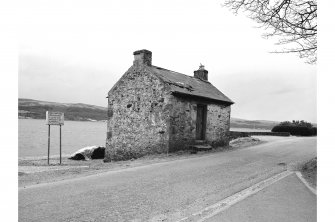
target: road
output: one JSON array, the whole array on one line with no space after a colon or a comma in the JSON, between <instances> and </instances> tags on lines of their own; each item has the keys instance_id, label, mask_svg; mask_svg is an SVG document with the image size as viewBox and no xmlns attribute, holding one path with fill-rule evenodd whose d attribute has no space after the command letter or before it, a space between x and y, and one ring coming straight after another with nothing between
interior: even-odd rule
<instances>
[{"instance_id":1,"label":"road","mask_svg":"<svg viewBox=\"0 0 335 222\"><path fill-rule=\"evenodd\" d=\"M316 137L258 137L269 142L263 144L230 152L215 153L195 158L184 159L115 171L46 184L41 184L25 188L19 188L19 221L163 221L175 221L200 210L252 185L287 169L293 169L299 163L310 159L316 156Z\"/></svg>"},{"instance_id":2,"label":"road","mask_svg":"<svg viewBox=\"0 0 335 222\"><path fill-rule=\"evenodd\" d=\"M317 222L316 211L317 213L316 195L311 192L306 188L295 174L292 174L255 194L232 206L228 209L207 219L206 222L256 222L284 222Z\"/></svg>"}]
</instances>

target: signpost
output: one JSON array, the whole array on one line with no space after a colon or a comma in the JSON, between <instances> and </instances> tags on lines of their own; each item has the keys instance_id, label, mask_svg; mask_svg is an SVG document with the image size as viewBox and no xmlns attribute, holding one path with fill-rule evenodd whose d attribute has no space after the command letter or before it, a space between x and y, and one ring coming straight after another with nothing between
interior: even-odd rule
<instances>
[{"instance_id":1,"label":"signpost","mask_svg":"<svg viewBox=\"0 0 335 222\"><path fill-rule=\"evenodd\" d=\"M48 127L48 164L49 166L50 148L50 126L53 125L59 125L60 127L60 165L61 163L62 156L61 153L61 126L64 125L64 113L60 112L52 112L46 111L46 120Z\"/></svg>"}]
</instances>

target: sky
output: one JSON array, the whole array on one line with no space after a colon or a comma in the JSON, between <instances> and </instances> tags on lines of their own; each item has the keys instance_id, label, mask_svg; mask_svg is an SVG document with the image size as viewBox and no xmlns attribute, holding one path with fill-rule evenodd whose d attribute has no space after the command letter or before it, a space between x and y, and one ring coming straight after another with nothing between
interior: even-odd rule
<instances>
[{"instance_id":1,"label":"sky","mask_svg":"<svg viewBox=\"0 0 335 222\"><path fill-rule=\"evenodd\" d=\"M133 51L147 49L153 52L153 65L190 75L203 63L209 72L209 81L236 103L232 107L232 117L254 120L272 120L277 121L294 120L304 120L317 123L316 112L316 65L310 65L296 55L272 53L271 52L282 49L275 45L275 40L262 38L264 30L256 27L256 23L248 18L242 13L236 15L221 5L223 1L207 1L203 0L183 1L172 0L168 1L147 0L141 1L98 1L75 0L39 1L21 1L17 9L20 15L19 30L18 98L28 98L47 101L73 103L84 103L102 106L107 106L107 92L133 63Z\"/></svg>"}]
</instances>

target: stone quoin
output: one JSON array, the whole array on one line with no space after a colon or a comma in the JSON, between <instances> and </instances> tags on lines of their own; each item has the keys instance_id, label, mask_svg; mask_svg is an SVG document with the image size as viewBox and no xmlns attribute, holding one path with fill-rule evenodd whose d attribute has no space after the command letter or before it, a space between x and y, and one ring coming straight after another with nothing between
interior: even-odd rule
<instances>
[{"instance_id":1,"label":"stone quoin","mask_svg":"<svg viewBox=\"0 0 335 222\"><path fill-rule=\"evenodd\" d=\"M186 149L197 141L203 141L213 146L227 145L230 125L230 116L232 101L208 81L208 72L201 64L199 69L194 72L194 76L190 76L152 65L152 53L147 50L134 51L134 60L133 64L111 89L108 93L108 117L105 162L113 160L125 160L140 157L147 154L173 152Z\"/></svg>"}]
</instances>

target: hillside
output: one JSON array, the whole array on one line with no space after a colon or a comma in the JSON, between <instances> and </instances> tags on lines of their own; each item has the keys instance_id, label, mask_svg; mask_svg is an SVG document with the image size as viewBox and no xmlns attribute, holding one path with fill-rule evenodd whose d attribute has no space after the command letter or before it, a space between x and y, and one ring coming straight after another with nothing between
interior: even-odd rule
<instances>
[{"instance_id":1,"label":"hillside","mask_svg":"<svg viewBox=\"0 0 335 222\"><path fill-rule=\"evenodd\" d=\"M268 129L270 130L276 125L280 123L275 121L261 120L248 120L236 118L231 117L230 126L232 128L240 128L259 129Z\"/></svg>"},{"instance_id":2,"label":"hillside","mask_svg":"<svg viewBox=\"0 0 335 222\"><path fill-rule=\"evenodd\" d=\"M45 119L46 111L59 111L65 113L65 120L88 121L101 121L107 119L107 108L98 106L79 103L63 103L51 102L28 99L19 98L18 103L18 111L19 118ZM279 123L274 121L260 120L248 120L236 118L231 118L231 128L239 128L262 129L271 129L275 125Z\"/></svg>"},{"instance_id":3,"label":"hillside","mask_svg":"<svg viewBox=\"0 0 335 222\"><path fill-rule=\"evenodd\" d=\"M42 101L35 100L29 99L23 99L19 98L18 103L18 112L19 118L45 119L46 111L57 111L64 112L65 120L88 121L93 121L97 120L99 121L107 119L107 108L98 106L90 105L79 103L61 103Z\"/></svg>"}]
</instances>

